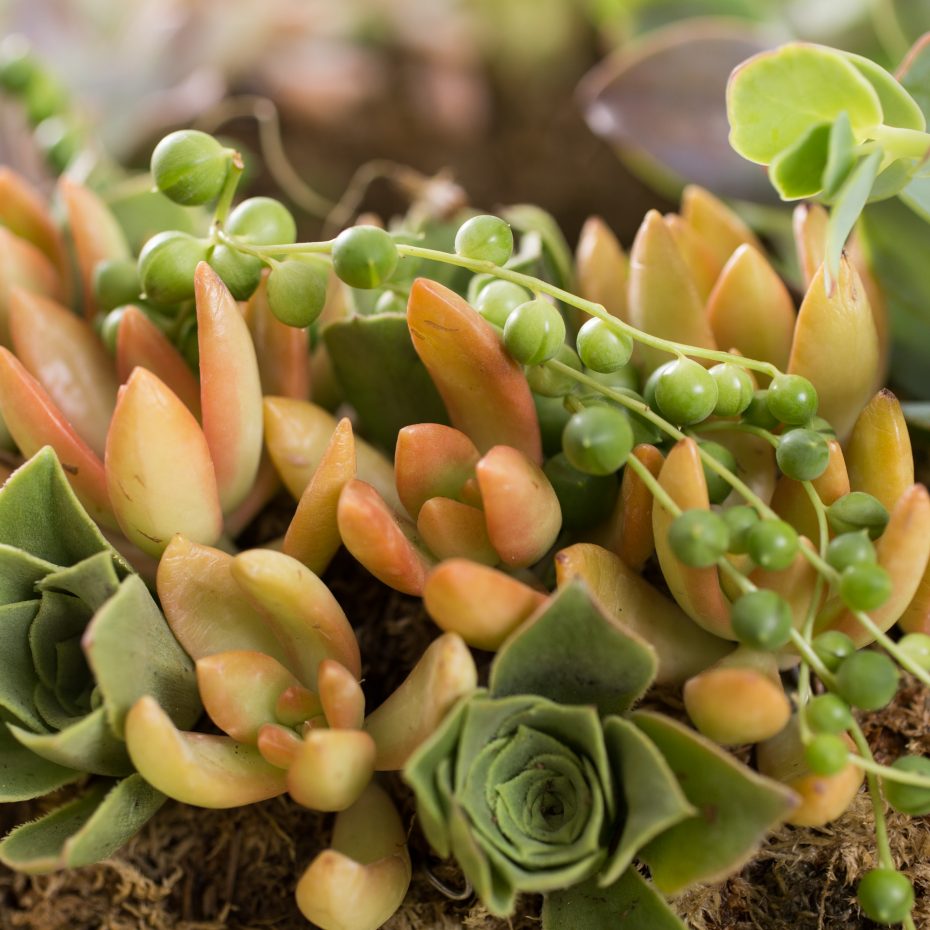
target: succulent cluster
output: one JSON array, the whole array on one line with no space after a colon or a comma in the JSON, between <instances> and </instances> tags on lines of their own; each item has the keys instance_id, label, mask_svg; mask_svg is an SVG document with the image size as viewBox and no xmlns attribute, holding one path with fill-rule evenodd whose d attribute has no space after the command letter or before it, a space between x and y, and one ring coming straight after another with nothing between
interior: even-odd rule
<instances>
[{"instance_id":1,"label":"succulent cluster","mask_svg":"<svg viewBox=\"0 0 930 930\"><path fill-rule=\"evenodd\" d=\"M137 259L112 211L90 189L63 179L58 189L78 265L74 289L60 233L38 195L13 174L1 174L0 229L14 257L0 283L0 407L10 449L31 458L0 493L11 639L0 765L11 800L27 781L46 791L84 776L122 779L109 794L93 780L62 850L48 855L40 821L14 832L0 846L5 861L34 870L81 864L111 853L166 796L201 807L234 807L285 793L311 809L337 813L332 846L311 862L296 888L302 913L325 930L376 930L401 903L412 875L404 825L374 773L401 770L416 796L419 826L439 856L452 856L492 913L513 914L519 892L545 894L544 927L598 928L625 914L652 928L683 926L662 896L737 868L778 821L820 826L843 813L866 777L882 837L885 801L910 814L930 811L930 760L906 756L889 766L877 764L854 713L881 709L895 696L902 667L930 686L930 494L916 480L901 406L883 384L889 335L883 300L860 251L832 252L848 209L799 206L794 226L804 294L799 308L743 220L703 189L686 189L681 215L647 214L628 256L601 220L588 221L574 257L550 218L534 207L448 217L418 210L391 230L364 223L323 242L300 243L291 213L269 197L233 202L243 170L238 153L202 132L178 131L155 148L151 173L161 193L192 214L192 230L153 229ZM418 598L442 632L382 706L367 712L355 629L321 577L342 544L380 582ZM912 927L913 889L880 843L879 864L858 887L862 910L875 921ZM240 552L236 539L283 485L295 501L284 537ZM632 709L653 682L680 688L693 729L666 716ZM757 744L755 773L720 747ZM470 647L495 653L484 688ZM810 137L840 138L845 122L839 117ZM857 62L874 94L885 79ZM130 565L154 586L160 609ZM870 122L863 145L883 134ZM344 401L353 418L331 414Z\"/></svg>"}]
</instances>

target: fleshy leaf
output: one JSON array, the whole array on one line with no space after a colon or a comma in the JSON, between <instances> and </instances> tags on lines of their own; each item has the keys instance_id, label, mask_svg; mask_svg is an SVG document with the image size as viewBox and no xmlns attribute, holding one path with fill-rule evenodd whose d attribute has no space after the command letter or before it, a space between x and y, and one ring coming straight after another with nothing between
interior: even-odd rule
<instances>
[{"instance_id":1,"label":"fleshy leaf","mask_svg":"<svg viewBox=\"0 0 930 930\"><path fill-rule=\"evenodd\" d=\"M542 930L566 930L571 927L586 930L617 930L619 918L624 930L687 930L683 922L640 874L631 866L615 883L604 889L593 879L559 891L551 892L545 896L542 915Z\"/></svg>"},{"instance_id":2,"label":"fleshy leaf","mask_svg":"<svg viewBox=\"0 0 930 930\"><path fill-rule=\"evenodd\" d=\"M319 701L328 726L337 729L359 729L364 725L365 696L357 679L344 666L333 660L325 660L319 664L318 681Z\"/></svg>"},{"instance_id":3,"label":"fleshy leaf","mask_svg":"<svg viewBox=\"0 0 930 930\"><path fill-rule=\"evenodd\" d=\"M822 177L827 166L831 133L831 123L821 123L812 126L792 144L775 156L770 165L769 177L782 199L787 201L801 199L814 196L820 192L823 186Z\"/></svg>"},{"instance_id":4,"label":"fleshy leaf","mask_svg":"<svg viewBox=\"0 0 930 930\"><path fill-rule=\"evenodd\" d=\"M376 444L386 449L394 447L399 429L414 423L447 423L448 419L442 400L412 344L405 314L381 313L371 316L359 316L327 326L324 331L324 339L338 379L347 399L358 412L363 430Z\"/></svg>"},{"instance_id":5,"label":"fleshy leaf","mask_svg":"<svg viewBox=\"0 0 930 930\"><path fill-rule=\"evenodd\" d=\"M35 703L36 674L34 669L29 633L39 608L39 600L26 600L18 603L8 603L0 606L0 643L4 664L4 674L0 681L0 707L16 720L38 732L47 731L46 723Z\"/></svg>"},{"instance_id":6,"label":"fleshy leaf","mask_svg":"<svg viewBox=\"0 0 930 930\"><path fill-rule=\"evenodd\" d=\"M604 611L652 646L658 658L657 683L677 685L718 660L732 648L731 644L709 633L692 621L676 603L661 593L614 554L594 544L579 543L558 552L555 558L558 586L563 587L575 579L583 580Z\"/></svg>"},{"instance_id":7,"label":"fleshy leaf","mask_svg":"<svg viewBox=\"0 0 930 930\"><path fill-rule=\"evenodd\" d=\"M36 587L38 591L66 592L74 595L95 611L114 595L119 588L120 576L117 571L117 565L108 551L102 551L73 565L60 569L53 567L37 582Z\"/></svg>"},{"instance_id":8,"label":"fleshy leaf","mask_svg":"<svg viewBox=\"0 0 930 930\"><path fill-rule=\"evenodd\" d=\"M262 449L262 391L254 346L246 324L235 301L223 282L208 264L200 262L195 273L195 293L197 312L201 402L203 430L214 466L221 507L224 513L232 510L245 498L256 477Z\"/></svg>"},{"instance_id":9,"label":"fleshy leaf","mask_svg":"<svg viewBox=\"0 0 930 930\"><path fill-rule=\"evenodd\" d=\"M144 696L131 709L126 721L126 742L133 764L144 779L171 798L197 806L220 809L240 806L280 795L286 790L285 771L265 761L256 748L237 743L227 737L178 731L153 698Z\"/></svg>"},{"instance_id":10,"label":"fleshy leaf","mask_svg":"<svg viewBox=\"0 0 930 930\"><path fill-rule=\"evenodd\" d=\"M288 770L287 779L288 791L293 799L304 806L315 810L331 812L344 810L356 802L373 775L376 750L372 737L364 731L349 729L311 729L305 736Z\"/></svg>"},{"instance_id":11,"label":"fleshy leaf","mask_svg":"<svg viewBox=\"0 0 930 930\"><path fill-rule=\"evenodd\" d=\"M10 323L9 319L11 294L17 290L54 299L61 298L61 287L58 273L46 256L33 245L13 234L0 224L0 345L11 346Z\"/></svg>"},{"instance_id":12,"label":"fleshy leaf","mask_svg":"<svg viewBox=\"0 0 930 930\"><path fill-rule=\"evenodd\" d=\"M758 239L743 219L721 200L699 185L687 185L682 193L681 202L682 217L696 234L704 245L711 250L716 260L718 269L722 269L735 251L742 245L750 245L760 252L765 252Z\"/></svg>"},{"instance_id":13,"label":"fleshy leaf","mask_svg":"<svg viewBox=\"0 0 930 930\"><path fill-rule=\"evenodd\" d=\"M138 698L146 694L154 697L179 727L187 727L195 722L201 710L192 663L174 637L141 578L134 575L123 581L118 592L95 614L83 637L82 644L100 690L110 726L122 738L127 713Z\"/></svg>"},{"instance_id":14,"label":"fleshy leaf","mask_svg":"<svg viewBox=\"0 0 930 930\"><path fill-rule=\"evenodd\" d=\"M440 560L459 557L492 566L500 562L500 556L489 539L485 512L478 508L444 497L428 499L420 509L417 525L417 531L433 554Z\"/></svg>"},{"instance_id":15,"label":"fleshy leaf","mask_svg":"<svg viewBox=\"0 0 930 930\"><path fill-rule=\"evenodd\" d=\"M894 76L869 58L844 50L840 52L860 73L872 86L880 100L884 125L920 131L926 130L926 119L918 104L905 88L906 82L899 83Z\"/></svg>"},{"instance_id":16,"label":"fleshy leaf","mask_svg":"<svg viewBox=\"0 0 930 930\"><path fill-rule=\"evenodd\" d=\"M663 218L702 301L706 301L712 289L721 269L714 251L701 239L696 231L678 214L667 214Z\"/></svg>"},{"instance_id":17,"label":"fleshy leaf","mask_svg":"<svg viewBox=\"0 0 930 930\"><path fill-rule=\"evenodd\" d=\"M250 601L262 614L284 648L288 667L294 669L301 682L311 690L316 690L316 676L320 662L328 658L337 660L357 677L362 673L358 643L353 630L339 604L324 583L305 566L282 553L264 549L253 549L234 557L231 569L232 575Z\"/></svg>"},{"instance_id":18,"label":"fleshy leaf","mask_svg":"<svg viewBox=\"0 0 930 930\"><path fill-rule=\"evenodd\" d=\"M557 592L500 649L491 667L490 690L494 697L518 694L536 694L563 704L594 704L602 714L623 714L638 699L655 677L657 662L654 650L646 642L603 613L581 581L575 581Z\"/></svg>"},{"instance_id":19,"label":"fleshy leaf","mask_svg":"<svg viewBox=\"0 0 930 930\"><path fill-rule=\"evenodd\" d=\"M10 732L5 724L0 724L0 802L22 801L42 796L82 777L83 773L73 769L57 765L35 754L19 742ZM2 845L0 845L0 857L2 857ZM7 653L3 660L7 663Z\"/></svg>"},{"instance_id":20,"label":"fleshy leaf","mask_svg":"<svg viewBox=\"0 0 930 930\"><path fill-rule=\"evenodd\" d=\"M477 672L473 658L463 640L455 634L445 633L431 644L403 682L365 721L365 728L377 745L376 771L388 771L402 768L413 753L437 728L450 708L463 696L473 691L477 685Z\"/></svg>"},{"instance_id":21,"label":"fleshy leaf","mask_svg":"<svg viewBox=\"0 0 930 930\"><path fill-rule=\"evenodd\" d=\"M628 322L627 291L629 272L629 262L617 238L601 217L593 216L587 219L582 229L575 255L575 275L579 295L586 299L602 305L613 316Z\"/></svg>"},{"instance_id":22,"label":"fleshy leaf","mask_svg":"<svg viewBox=\"0 0 930 930\"><path fill-rule=\"evenodd\" d=\"M110 497L120 525L127 537L145 552L156 557L161 555L174 535L179 532L197 543L211 544L219 538L223 526L216 478L210 453L203 431L186 406L154 374L138 367L121 390L107 440L105 467ZM183 480L178 472L183 462Z\"/></svg>"},{"instance_id":23,"label":"fleshy leaf","mask_svg":"<svg viewBox=\"0 0 930 930\"><path fill-rule=\"evenodd\" d=\"M736 868L750 857L769 829L789 815L797 802L796 795L776 783L756 774L681 724L654 713L636 711L631 719L661 751L697 814L668 829L644 848L639 856L649 865L656 887L667 892L674 892L696 881L712 881Z\"/></svg>"},{"instance_id":24,"label":"fleshy leaf","mask_svg":"<svg viewBox=\"0 0 930 930\"><path fill-rule=\"evenodd\" d=\"M411 289L407 317L414 346L423 361L444 401L453 424L472 439L482 453L499 444L514 446L536 463L542 458L539 428L531 393L520 366L506 353L494 328L455 293L432 281L417 278Z\"/></svg>"}]
</instances>

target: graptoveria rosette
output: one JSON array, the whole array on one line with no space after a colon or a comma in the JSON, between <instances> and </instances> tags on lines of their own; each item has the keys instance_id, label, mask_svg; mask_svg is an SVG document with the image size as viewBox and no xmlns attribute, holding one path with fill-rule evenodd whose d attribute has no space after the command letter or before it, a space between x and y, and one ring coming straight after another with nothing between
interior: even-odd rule
<instances>
[{"instance_id":1,"label":"graptoveria rosette","mask_svg":"<svg viewBox=\"0 0 930 930\"><path fill-rule=\"evenodd\" d=\"M501 916L513 913L519 892L544 893L543 928L584 930L612 926L621 913L630 926L662 930L683 927L673 911L631 865L636 857L649 865L656 888L672 893L696 881L718 878L744 862L768 829L791 811L796 800L792 792L752 772L684 726L653 712L627 713L655 676L656 658L651 647L602 613L579 581L559 590L499 651L492 665L489 688L463 699L405 767L405 777L415 791L421 827L439 856L453 855L488 909Z\"/></svg>"},{"instance_id":2,"label":"graptoveria rosette","mask_svg":"<svg viewBox=\"0 0 930 930\"><path fill-rule=\"evenodd\" d=\"M37 797L90 775L97 776L78 797L42 818L17 828L0 843L0 859L18 870L37 872L88 864L110 855L140 828L164 801L164 796L135 773L124 743L125 714L140 696L152 693L180 726L191 725L200 712L193 665L173 637L145 585L110 545L78 502L53 451L46 447L13 474L0 493L0 801L17 801Z\"/></svg>"}]
</instances>

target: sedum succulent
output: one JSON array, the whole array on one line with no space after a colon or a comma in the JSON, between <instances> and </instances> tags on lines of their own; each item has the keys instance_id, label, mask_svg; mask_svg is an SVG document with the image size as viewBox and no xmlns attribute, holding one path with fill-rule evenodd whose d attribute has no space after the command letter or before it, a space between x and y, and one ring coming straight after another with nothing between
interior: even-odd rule
<instances>
[{"instance_id":1,"label":"sedum succulent","mask_svg":"<svg viewBox=\"0 0 930 930\"><path fill-rule=\"evenodd\" d=\"M136 774L126 746L126 716L139 696L153 694L179 726L190 726L201 713L192 664L178 644L143 582L104 538L78 502L54 453L46 447L15 472L0 491L0 550L3 624L2 673L0 677L0 801L18 801L40 796L66 785L81 783L82 790L60 808L12 831L0 844L0 857L6 864L29 872L85 865L108 856L134 834L162 804L165 796Z\"/></svg>"}]
</instances>

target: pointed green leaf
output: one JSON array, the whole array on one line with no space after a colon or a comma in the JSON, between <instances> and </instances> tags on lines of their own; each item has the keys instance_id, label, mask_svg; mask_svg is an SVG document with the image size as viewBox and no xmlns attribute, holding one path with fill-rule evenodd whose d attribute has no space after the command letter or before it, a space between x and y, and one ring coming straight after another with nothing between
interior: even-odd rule
<instances>
[{"instance_id":1,"label":"pointed green leaf","mask_svg":"<svg viewBox=\"0 0 930 930\"><path fill-rule=\"evenodd\" d=\"M19 548L0 543L0 601L5 604L29 600L35 596L35 586L47 573L56 569L55 565L28 553Z\"/></svg>"},{"instance_id":2,"label":"pointed green leaf","mask_svg":"<svg viewBox=\"0 0 930 930\"><path fill-rule=\"evenodd\" d=\"M29 642L29 631L39 607L38 600L0 605L0 655L3 659L3 670L0 676L0 707L25 725L38 732L44 732L47 728L35 705L34 698L36 679Z\"/></svg>"},{"instance_id":3,"label":"pointed green leaf","mask_svg":"<svg viewBox=\"0 0 930 930\"><path fill-rule=\"evenodd\" d=\"M635 712L631 720L654 743L665 758L686 796L699 812L665 831L642 850L640 856L650 867L655 884L661 891L673 893L697 881L712 881L723 877L749 859L768 831L784 819L797 804L797 796L783 786L752 771L707 740L678 722L651 712Z\"/></svg>"},{"instance_id":4,"label":"pointed green leaf","mask_svg":"<svg viewBox=\"0 0 930 930\"><path fill-rule=\"evenodd\" d=\"M44 593L34 620L29 631L29 641L34 669L40 681L49 689L55 690L57 671L57 645L60 641L70 639L83 633L92 615L90 608L73 596L50 591Z\"/></svg>"},{"instance_id":5,"label":"pointed green leaf","mask_svg":"<svg viewBox=\"0 0 930 930\"><path fill-rule=\"evenodd\" d=\"M404 313L385 313L367 317L358 316L331 324L324 331L324 340L337 377L347 399L359 414L361 431L380 447L393 450L399 429L414 423L448 423L449 419L440 396L413 346Z\"/></svg>"},{"instance_id":6,"label":"pointed green leaf","mask_svg":"<svg viewBox=\"0 0 930 930\"><path fill-rule=\"evenodd\" d=\"M513 913L516 899L516 891L507 878L495 869L475 837L467 816L457 804L453 804L449 818L449 830L453 855L467 878L475 889L484 904L492 914L499 916L507 916Z\"/></svg>"},{"instance_id":7,"label":"pointed green leaf","mask_svg":"<svg viewBox=\"0 0 930 930\"><path fill-rule=\"evenodd\" d=\"M567 889L550 893L545 896L542 915L542 930L620 930L683 930L687 927L649 883L634 868L630 868L609 888L602 888L594 879Z\"/></svg>"},{"instance_id":8,"label":"pointed green leaf","mask_svg":"<svg viewBox=\"0 0 930 930\"><path fill-rule=\"evenodd\" d=\"M165 798L136 774L122 780L113 787L111 782L99 783L79 798L34 821L14 829L0 844L0 860L12 868L33 874L47 872L62 868L76 868L102 860L116 851L142 827L164 802Z\"/></svg>"},{"instance_id":9,"label":"pointed green leaf","mask_svg":"<svg viewBox=\"0 0 930 930\"><path fill-rule=\"evenodd\" d=\"M847 113L843 111L836 119L830 128L827 158L821 181L824 197L829 198L835 194L847 177L855 162L855 140Z\"/></svg>"},{"instance_id":10,"label":"pointed green leaf","mask_svg":"<svg viewBox=\"0 0 930 930\"><path fill-rule=\"evenodd\" d=\"M4 724L0 724L0 802L9 802L26 800L41 796L81 777L83 773L54 764L36 755L16 740Z\"/></svg>"},{"instance_id":11,"label":"pointed green leaf","mask_svg":"<svg viewBox=\"0 0 930 930\"><path fill-rule=\"evenodd\" d=\"M835 282L838 276L840 260L846 241L868 200L882 160L882 150L877 150L864 158L851 172L841 188L832 206L827 233L826 266L829 277ZM828 292L832 289L828 282Z\"/></svg>"},{"instance_id":12,"label":"pointed green leaf","mask_svg":"<svg viewBox=\"0 0 930 930\"><path fill-rule=\"evenodd\" d=\"M12 474L0 491L0 538L4 543L61 566L71 565L102 550L111 552L114 559L128 569L119 555L110 546L77 500L52 449L46 446Z\"/></svg>"},{"instance_id":13,"label":"pointed green leaf","mask_svg":"<svg viewBox=\"0 0 930 930\"><path fill-rule=\"evenodd\" d=\"M730 139L732 147L748 160L767 165L782 151L792 145L812 127L822 123L831 123L845 110L856 137L862 137L882 122L882 110L878 94L866 78L841 53L818 46L794 43L754 56L733 71L727 89L727 110L731 128Z\"/></svg>"},{"instance_id":14,"label":"pointed green leaf","mask_svg":"<svg viewBox=\"0 0 930 930\"><path fill-rule=\"evenodd\" d=\"M926 129L926 120L921 108L905 87L890 73L870 59L848 51L840 52L860 73L872 86L879 98L883 116L882 121L884 125L921 131Z\"/></svg>"},{"instance_id":15,"label":"pointed green leaf","mask_svg":"<svg viewBox=\"0 0 930 930\"><path fill-rule=\"evenodd\" d=\"M790 146L778 154L770 163L769 178L783 200L787 201L811 197L819 193L823 187L822 179L828 164L831 135L831 124L822 123L812 126Z\"/></svg>"},{"instance_id":16,"label":"pointed green leaf","mask_svg":"<svg viewBox=\"0 0 930 930\"><path fill-rule=\"evenodd\" d=\"M56 764L84 772L110 776L121 776L131 773L132 767L125 745L115 737L108 724L105 707L100 707L58 732L49 734L34 734L13 725L9 725L10 730L19 742L38 755Z\"/></svg>"},{"instance_id":17,"label":"pointed green leaf","mask_svg":"<svg viewBox=\"0 0 930 930\"><path fill-rule=\"evenodd\" d=\"M501 647L492 664L489 689L494 697L517 694L537 694L561 704L593 704L604 715L624 713L643 693L655 676L658 661L652 647L601 611L581 581L574 581L557 592Z\"/></svg>"},{"instance_id":18,"label":"pointed green leaf","mask_svg":"<svg viewBox=\"0 0 930 930\"><path fill-rule=\"evenodd\" d=\"M89 557L73 565L49 572L37 585L38 590L64 592L74 595L95 611L117 591L120 578L117 566L109 552L103 551Z\"/></svg>"},{"instance_id":19,"label":"pointed green leaf","mask_svg":"<svg viewBox=\"0 0 930 930\"><path fill-rule=\"evenodd\" d=\"M920 179L914 177L915 159L900 159L893 162L887 167L880 171L872 186L868 202L873 203L896 196Z\"/></svg>"},{"instance_id":20,"label":"pointed green leaf","mask_svg":"<svg viewBox=\"0 0 930 930\"><path fill-rule=\"evenodd\" d=\"M619 717L609 717L604 724L604 735L612 770L617 774L625 800L626 818L620 838L598 876L598 885L605 887L617 881L627 869L640 848L668 828L697 813L694 807L689 803L668 764L654 744L634 725Z\"/></svg>"},{"instance_id":21,"label":"pointed green leaf","mask_svg":"<svg viewBox=\"0 0 930 930\"><path fill-rule=\"evenodd\" d=\"M136 700L144 695L151 695L179 727L186 728L194 723L201 711L193 664L172 634L141 578L134 575L122 582L118 591L95 615L84 636L84 648L102 695L106 714L113 731L122 738L126 715Z\"/></svg>"}]
</instances>

